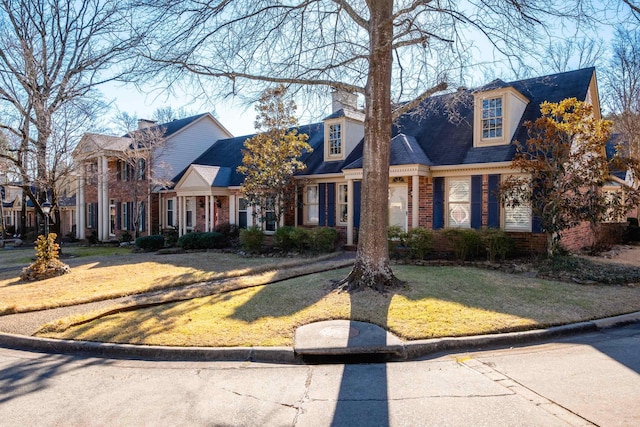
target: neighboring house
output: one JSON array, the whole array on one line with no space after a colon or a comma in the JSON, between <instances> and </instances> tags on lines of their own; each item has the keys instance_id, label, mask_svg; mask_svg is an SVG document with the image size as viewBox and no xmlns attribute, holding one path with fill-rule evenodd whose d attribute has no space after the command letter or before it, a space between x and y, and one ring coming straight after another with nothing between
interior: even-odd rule
<instances>
[{"instance_id":1,"label":"neighboring house","mask_svg":"<svg viewBox=\"0 0 640 427\"><path fill-rule=\"evenodd\" d=\"M137 132L158 133L159 141L147 146L134 146L135 135L130 133L121 137L88 133L84 135L73 154L78 170L76 199L76 237L83 239L93 235L99 241L115 240L126 233L135 234L133 228L136 223L139 235L159 233L158 204L158 189L162 183L183 169L215 141L233 136L210 114L206 113L158 125L152 121L140 120ZM139 153L141 159L132 167L125 153ZM132 193L132 188L139 188L140 192ZM139 218L133 218L135 212Z\"/></svg>"},{"instance_id":2,"label":"neighboring house","mask_svg":"<svg viewBox=\"0 0 640 427\"><path fill-rule=\"evenodd\" d=\"M24 195L22 187L19 183L9 183L5 185L0 185L0 195L2 195L2 214L4 217L4 223L10 234L22 237L26 236L30 232L35 231L38 225L33 202ZM62 238L71 233L75 233L76 217L75 194L75 190L72 179L64 179L61 184L61 188L59 191L60 197L58 201L58 207L60 211L60 232ZM20 218L24 215L24 225ZM36 191L34 186L31 191Z\"/></svg>"},{"instance_id":3,"label":"neighboring house","mask_svg":"<svg viewBox=\"0 0 640 427\"><path fill-rule=\"evenodd\" d=\"M463 90L427 99L414 111L403 116L394 124L391 150L389 192L389 225L396 225L405 230L417 227L432 229L499 227L513 234L520 249L544 250L545 238L529 207L508 208L501 205L497 193L498 186L505 176L522 173L510 165L517 148L513 141L525 142L529 136L524 123L540 117L540 105L543 101L556 102L573 97L593 105L596 118L601 118L595 68L579 70L507 83L498 79L476 90ZM308 169L297 176L300 183L299 202L285 218L284 223L301 226L326 226L338 228L348 245L356 243L359 225L362 170L362 140L364 132L364 115L356 109L354 95L335 93L333 101L333 113L321 122L300 127L299 132L308 134L313 152L302 157ZM160 216L161 228L174 227L181 233L213 230L218 223L229 222L244 227L261 221L254 217L241 192L242 176L235 171L241 163L243 143L249 136L218 140L174 178L172 189L161 191ZM564 233L568 249L577 249L588 244L583 226ZM266 232L275 231L276 224L261 223Z\"/></svg>"}]
</instances>

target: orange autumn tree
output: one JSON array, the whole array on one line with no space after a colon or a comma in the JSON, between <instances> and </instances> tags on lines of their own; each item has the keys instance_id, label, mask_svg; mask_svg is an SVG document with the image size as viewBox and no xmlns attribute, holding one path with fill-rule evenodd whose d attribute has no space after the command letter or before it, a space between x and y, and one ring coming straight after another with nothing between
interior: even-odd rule
<instances>
[{"instance_id":1,"label":"orange autumn tree","mask_svg":"<svg viewBox=\"0 0 640 427\"><path fill-rule=\"evenodd\" d=\"M547 234L547 253L552 256L558 247L562 232L588 220L594 233L600 223L608 218L623 216L639 199L639 191L622 183L620 192L606 192L602 189L610 179L612 170L638 169L632 159L624 158L618 153L610 160L606 155L606 144L610 137L612 124L609 120L595 119L592 106L573 98L556 103L545 102L540 105L541 117L534 122L527 122L529 137L525 144L517 143L517 151L512 163L513 167L522 171L525 176L509 176L500 187L501 202L512 208L524 204L531 206L533 215L540 219L542 230Z\"/></svg>"}]
</instances>

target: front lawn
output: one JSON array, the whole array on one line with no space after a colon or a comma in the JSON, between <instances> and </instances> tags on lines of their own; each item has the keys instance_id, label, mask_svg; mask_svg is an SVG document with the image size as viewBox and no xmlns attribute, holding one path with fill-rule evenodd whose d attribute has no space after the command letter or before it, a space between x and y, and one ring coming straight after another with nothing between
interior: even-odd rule
<instances>
[{"instance_id":1,"label":"front lawn","mask_svg":"<svg viewBox=\"0 0 640 427\"><path fill-rule=\"evenodd\" d=\"M20 282L18 269L0 272L0 314L23 312L73 305L191 284L198 282L245 275L252 271L265 271L293 264L308 263L310 259L302 260L263 257L247 258L232 254L201 252L161 255L153 253L135 253L117 248L101 248L107 251L98 257L93 248L76 252L69 249L68 253L85 253L85 257L77 259L63 258L71 267L71 274L36 282ZM21 251L23 256L34 252Z\"/></svg>"},{"instance_id":2,"label":"front lawn","mask_svg":"<svg viewBox=\"0 0 640 427\"><path fill-rule=\"evenodd\" d=\"M292 346L295 328L308 323L331 319L350 319L375 323L408 340L481 334L529 329L606 317L640 310L640 288L625 286L583 285L551 281L466 267L439 267L395 266L393 271L409 285L386 296L370 291L350 294L331 291L331 280L345 277L347 269L314 274L264 286L260 286L111 315L61 331L40 334L47 337L140 344L187 346Z\"/></svg>"}]
</instances>

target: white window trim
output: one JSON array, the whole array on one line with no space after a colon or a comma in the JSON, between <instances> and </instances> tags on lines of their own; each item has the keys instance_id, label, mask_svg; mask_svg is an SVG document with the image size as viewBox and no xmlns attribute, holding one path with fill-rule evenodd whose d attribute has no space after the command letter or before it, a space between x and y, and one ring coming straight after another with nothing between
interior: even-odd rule
<instances>
[{"instance_id":1,"label":"white window trim","mask_svg":"<svg viewBox=\"0 0 640 427\"><path fill-rule=\"evenodd\" d=\"M171 197L166 199L165 198L164 221L164 227L166 228L171 227L175 228L177 226L176 221L177 215L176 213L177 201L175 197ZM172 208L171 210L173 214L172 223L173 224L169 224L169 202L172 202Z\"/></svg>"},{"instance_id":2,"label":"white window trim","mask_svg":"<svg viewBox=\"0 0 640 427\"><path fill-rule=\"evenodd\" d=\"M473 115L474 117L474 133L473 138L475 147L491 147L497 145L507 145L510 141L509 116L510 113L506 90L500 90L498 91L492 91L481 94L477 94L474 101ZM502 136L498 137L486 138L482 138L482 101L500 98L502 102Z\"/></svg>"},{"instance_id":3,"label":"white window trim","mask_svg":"<svg viewBox=\"0 0 640 427\"><path fill-rule=\"evenodd\" d=\"M508 226L506 222L507 210L511 208L504 206L501 202L500 207L500 221L501 227L504 231L515 232L532 232L533 226L533 215L532 208L528 205L529 216L527 225L523 226ZM503 182L510 176L515 176L513 175L502 175L501 179Z\"/></svg>"},{"instance_id":4,"label":"white window trim","mask_svg":"<svg viewBox=\"0 0 640 427\"><path fill-rule=\"evenodd\" d=\"M337 188L336 193L336 200L335 205L336 211L335 215L336 219L336 224L343 226L348 225L349 221L349 208L348 210L349 201L348 182L335 183ZM343 203L340 199L340 187L342 186L346 187L347 194L347 198ZM341 214L340 207L343 206L346 208L347 216L347 221L341 221Z\"/></svg>"},{"instance_id":5,"label":"white window trim","mask_svg":"<svg viewBox=\"0 0 640 427\"><path fill-rule=\"evenodd\" d=\"M471 176L454 176L452 177L446 177L445 180L444 215L444 224L445 228L470 229L471 227ZM461 204L466 203L468 207L469 216L468 225L454 226L450 225L449 214L449 208L450 204L449 195L449 185L451 180L465 180L468 182L469 190L468 202L450 202L452 203Z\"/></svg>"},{"instance_id":6,"label":"white window trim","mask_svg":"<svg viewBox=\"0 0 640 427\"><path fill-rule=\"evenodd\" d=\"M303 200L303 224L308 225L318 225L319 221L319 207L320 209L319 201L320 197L319 196L319 184L311 184L304 187ZM315 186L316 190L316 195L317 199L315 204L317 207L318 220L314 221L309 221L309 207L310 205L308 201L308 189Z\"/></svg>"},{"instance_id":7,"label":"white window trim","mask_svg":"<svg viewBox=\"0 0 640 427\"><path fill-rule=\"evenodd\" d=\"M344 160L345 157L346 147L345 137L346 123L343 117L338 119L334 119L328 120L324 122L324 147L325 145L324 155L325 161L329 161ZM330 154L330 127L337 124L340 125L341 154Z\"/></svg>"}]
</instances>

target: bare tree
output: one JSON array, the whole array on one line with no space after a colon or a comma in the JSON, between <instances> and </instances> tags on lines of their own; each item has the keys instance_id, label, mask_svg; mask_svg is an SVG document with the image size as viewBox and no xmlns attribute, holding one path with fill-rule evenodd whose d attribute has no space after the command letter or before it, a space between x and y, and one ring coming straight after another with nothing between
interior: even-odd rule
<instances>
[{"instance_id":1,"label":"bare tree","mask_svg":"<svg viewBox=\"0 0 640 427\"><path fill-rule=\"evenodd\" d=\"M572 7L571 2L527 1L494 1L470 2L419 0L302 0L283 3L264 0L214 2L189 1L179 2L166 1L140 2L150 8L146 14L158 30L155 38L149 38L144 54L161 66L175 79L182 73L193 76L205 88L214 77L214 89L222 95L259 90L266 84L280 83L295 87L337 89L363 95L365 100L365 126L361 212L357 258L354 268L343 284L351 291L370 287L381 290L399 283L390 269L387 242L389 161L392 121L400 115L418 107L421 101L438 92L446 90L450 76L460 74L474 39L486 39L494 50L515 63L519 63L521 53L530 50L546 17L571 17L585 10ZM178 16L181 26L161 24L175 22Z\"/></svg>"},{"instance_id":2,"label":"bare tree","mask_svg":"<svg viewBox=\"0 0 640 427\"><path fill-rule=\"evenodd\" d=\"M122 77L125 72L123 61L140 37L129 37L127 11L117 0L88 0L80 2L71 2L36 0L0 0L0 128L12 138L13 144L5 158L14 164L20 175L24 191L42 216L41 204L49 198L55 220L51 230L59 234L58 183L66 174L71 146L76 140L69 137L78 133L78 127L95 115L97 94L93 89L101 83Z\"/></svg>"},{"instance_id":3,"label":"bare tree","mask_svg":"<svg viewBox=\"0 0 640 427\"><path fill-rule=\"evenodd\" d=\"M149 211L151 204L151 199L154 189L168 185L169 179L163 175L164 165L159 160L166 145L165 134L166 128L156 125L141 129L137 129L138 118L127 113L120 113L116 119L120 126L128 131L124 140L129 143L120 150L114 150L113 152L117 160L116 175L109 177L109 187L115 189L117 193L125 196L121 203L128 203L127 213L128 217L125 226L133 232L133 239L137 238L140 230L143 219Z\"/></svg>"},{"instance_id":4,"label":"bare tree","mask_svg":"<svg viewBox=\"0 0 640 427\"><path fill-rule=\"evenodd\" d=\"M626 146L627 154L640 160L640 32L618 28L613 42L612 57L605 76L605 94L606 103L609 108L614 125L614 131L620 133Z\"/></svg>"},{"instance_id":5,"label":"bare tree","mask_svg":"<svg viewBox=\"0 0 640 427\"><path fill-rule=\"evenodd\" d=\"M558 73L581 68L596 66L605 57L606 49L602 39L591 39L584 37L582 38L557 40L550 43L545 52L542 63L545 70Z\"/></svg>"}]
</instances>

